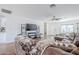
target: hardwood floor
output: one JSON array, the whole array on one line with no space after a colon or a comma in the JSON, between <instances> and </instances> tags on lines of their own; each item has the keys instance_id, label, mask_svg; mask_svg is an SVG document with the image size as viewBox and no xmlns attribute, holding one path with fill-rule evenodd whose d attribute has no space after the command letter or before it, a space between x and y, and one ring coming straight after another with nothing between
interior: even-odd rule
<instances>
[{"instance_id":1,"label":"hardwood floor","mask_svg":"<svg viewBox=\"0 0 79 59\"><path fill-rule=\"evenodd\" d=\"M0 55L15 55L16 54L15 43L11 42L13 43L10 43L0 44Z\"/></svg>"}]
</instances>

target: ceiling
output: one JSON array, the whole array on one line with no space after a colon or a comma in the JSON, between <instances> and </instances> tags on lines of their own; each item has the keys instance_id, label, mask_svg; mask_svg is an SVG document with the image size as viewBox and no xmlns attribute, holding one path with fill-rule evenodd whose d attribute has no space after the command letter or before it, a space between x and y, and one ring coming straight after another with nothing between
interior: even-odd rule
<instances>
[{"instance_id":1,"label":"ceiling","mask_svg":"<svg viewBox=\"0 0 79 59\"><path fill-rule=\"evenodd\" d=\"M44 20L50 18L54 17L53 16L67 18L79 18L79 4L56 4L56 7L51 8L50 9L49 4L6 4L4 5L3 3L1 6L0 4L0 8L5 8L3 9L11 10L13 15L22 16L20 17L25 17L37 20Z\"/></svg>"}]
</instances>

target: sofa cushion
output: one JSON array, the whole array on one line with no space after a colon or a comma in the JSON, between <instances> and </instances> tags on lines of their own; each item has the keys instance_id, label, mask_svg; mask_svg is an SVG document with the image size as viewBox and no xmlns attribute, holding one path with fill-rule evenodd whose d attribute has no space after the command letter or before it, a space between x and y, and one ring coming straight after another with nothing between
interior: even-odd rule
<instances>
[{"instance_id":1,"label":"sofa cushion","mask_svg":"<svg viewBox=\"0 0 79 59\"><path fill-rule=\"evenodd\" d=\"M72 55L72 54L65 51L61 49L53 47L48 47L48 49L47 47L43 53L43 55Z\"/></svg>"}]
</instances>

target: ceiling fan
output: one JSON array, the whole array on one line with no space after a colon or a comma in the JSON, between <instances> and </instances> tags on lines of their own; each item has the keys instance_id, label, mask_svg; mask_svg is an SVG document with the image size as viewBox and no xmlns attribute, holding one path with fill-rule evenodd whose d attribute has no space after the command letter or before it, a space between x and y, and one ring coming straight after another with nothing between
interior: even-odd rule
<instances>
[{"instance_id":1,"label":"ceiling fan","mask_svg":"<svg viewBox=\"0 0 79 59\"><path fill-rule=\"evenodd\" d=\"M51 21L63 19L61 18L57 18L56 16L52 16L54 17L50 19L53 20ZM56 7L56 4L50 4L49 7L52 8Z\"/></svg>"},{"instance_id":2,"label":"ceiling fan","mask_svg":"<svg viewBox=\"0 0 79 59\"><path fill-rule=\"evenodd\" d=\"M63 18L58 18L55 16L53 16L52 20L51 18L52 21L56 20L56 21L61 19Z\"/></svg>"}]
</instances>

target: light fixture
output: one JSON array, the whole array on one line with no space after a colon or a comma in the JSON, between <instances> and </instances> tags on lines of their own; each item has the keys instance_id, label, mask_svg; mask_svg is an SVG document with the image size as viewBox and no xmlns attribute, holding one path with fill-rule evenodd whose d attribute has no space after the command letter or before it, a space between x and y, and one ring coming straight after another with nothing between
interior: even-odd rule
<instances>
[{"instance_id":1,"label":"light fixture","mask_svg":"<svg viewBox=\"0 0 79 59\"><path fill-rule=\"evenodd\" d=\"M50 7L53 8L51 7L56 7L56 5L55 4L51 4Z\"/></svg>"}]
</instances>

